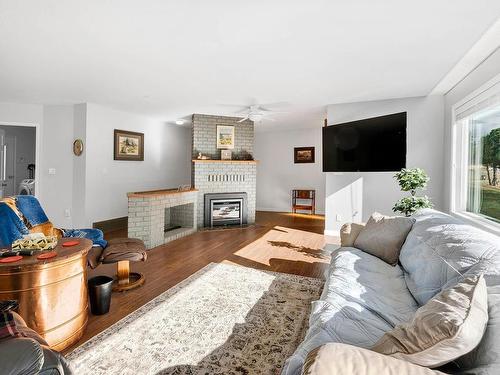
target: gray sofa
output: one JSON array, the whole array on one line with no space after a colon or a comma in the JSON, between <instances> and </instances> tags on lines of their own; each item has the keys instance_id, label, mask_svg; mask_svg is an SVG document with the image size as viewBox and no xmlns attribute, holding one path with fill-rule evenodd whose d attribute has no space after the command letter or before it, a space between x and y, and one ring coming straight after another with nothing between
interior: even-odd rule
<instances>
[{"instance_id":1,"label":"gray sofa","mask_svg":"<svg viewBox=\"0 0 500 375\"><path fill-rule=\"evenodd\" d=\"M34 374L47 375L72 375L71 368L63 356L59 353L50 349L41 336L27 326L24 321L18 314L14 313L17 330L22 333L23 337L3 338L0 342L0 374L5 375L30 375Z\"/></svg>"},{"instance_id":2,"label":"gray sofa","mask_svg":"<svg viewBox=\"0 0 500 375\"><path fill-rule=\"evenodd\" d=\"M286 362L282 373L286 375L311 374L398 374L405 368L404 373L419 374L440 373L493 375L500 374L500 238L465 224L450 216L434 210L426 209L413 216L416 220L401 250L399 264L394 267L375 257L353 247L342 247L333 251L324 289L320 299L313 304L306 336L295 352ZM442 290L454 285L465 275L483 273L488 287L488 303L489 321L487 329L479 346L470 353L438 370L430 370L375 353L369 350L383 335L397 324L409 321L417 309ZM349 368L342 367L349 363Z\"/></svg>"}]
</instances>

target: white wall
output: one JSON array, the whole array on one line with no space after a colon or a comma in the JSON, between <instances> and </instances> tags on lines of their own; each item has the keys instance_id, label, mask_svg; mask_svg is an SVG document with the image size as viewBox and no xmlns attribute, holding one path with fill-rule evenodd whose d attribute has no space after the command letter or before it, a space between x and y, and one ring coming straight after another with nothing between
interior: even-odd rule
<instances>
[{"instance_id":1,"label":"white wall","mask_svg":"<svg viewBox=\"0 0 500 375\"><path fill-rule=\"evenodd\" d=\"M325 175L322 171L322 160L321 145L322 139L321 120L316 128L308 129L262 131L256 132L254 148L255 157L259 162L257 169L257 210L291 212L291 190L299 188L316 190L316 213L324 213L325 189ZM315 146L315 164L294 164L294 157L293 153L294 147Z\"/></svg>"},{"instance_id":2,"label":"white wall","mask_svg":"<svg viewBox=\"0 0 500 375\"><path fill-rule=\"evenodd\" d=\"M62 105L60 106L44 106L44 125L42 139L42 143L43 147L41 168L45 177L41 183L42 188L45 193L42 204L47 215L56 226L69 229L72 225L72 217L65 217L65 210L71 210L72 206L73 173L72 152L73 126L73 105ZM55 169L55 174L48 174L48 169Z\"/></svg>"},{"instance_id":3,"label":"white wall","mask_svg":"<svg viewBox=\"0 0 500 375\"><path fill-rule=\"evenodd\" d=\"M127 192L132 191L176 187L181 184L190 184L191 164L191 132L189 128L169 125L141 116L113 110L93 104L86 104L55 106L47 106L23 104L0 103L0 122L39 124L40 133L38 136L40 153L37 165L39 180L37 195L48 216L57 227L89 227L93 222L127 216ZM145 162L113 161L113 130L115 129L145 132ZM84 154L78 158L72 154L72 143L75 138L84 139ZM56 175L48 175L49 167L56 170ZM70 210L71 217L64 216L66 209Z\"/></svg>"},{"instance_id":4,"label":"white wall","mask_svg":"<svg viewBox=\"0 0 500 375\"><path fill-rule=\"evenodd\" d=\"M328 105L328 124L330 125L405 111L408 113L407 139L407 167L422 167L431 178L426 193L434 203L437 209L443 209L443 148L444 100L442 96L424 97L355 103ZM348 173L326 173L326 213L325 234L336 234L343 223L351 221L356 222L366 221L375 210L385 214L391 214L394 203L403 195L393 177L393 172L352 172Z\"/></svg>"},{"instance_id":5,"label":"white wall","mask_svg":"<svg viewBox=\"0 0 500 375\"><path fill-rule=\"evenodd\" d=\"M177 187L182 184L190 184L191 172L191 132L189 128L170 125L138 115L114 110L95 104L87 103L86 123L85 194L85 213L87 226L93 222L127 216L127 192ZM113 161L113 135L114 129L118 129L145 133L144 161Z\"/></svg>"},{"instance_id":6,"label":"white wall","mask_svg":"<svg viewBox=\"0 0 500 375\"><path fill-rule=\"evenodd\" d=\"M467 76L445 95L445 141L444 148L445 152L444 167L445 180L444 187L444 194L447 198L444 202L444 209L448 211L450 210L452 160L452 121L452 107L487 82L492 79L500 73L500 49L497 49L492 55L470 73Z\"/></svg>"},{"instance_id":7,"label":"white wall","mask_svg":"<svg viewBox=\"0 0 500 375\"><path fill-rule=\"evenodd\" d=\"M85 206L86 172L86 159L88 154L87 150L86 129L87 107L86 103L74 105L73 118L73 139L81 139L83 142L83 153L79 156L72 156L73 165L72 186L72 211L71 209L72 223L73 227L82 228L87 225Z\"/></svg>"}]
</instances>

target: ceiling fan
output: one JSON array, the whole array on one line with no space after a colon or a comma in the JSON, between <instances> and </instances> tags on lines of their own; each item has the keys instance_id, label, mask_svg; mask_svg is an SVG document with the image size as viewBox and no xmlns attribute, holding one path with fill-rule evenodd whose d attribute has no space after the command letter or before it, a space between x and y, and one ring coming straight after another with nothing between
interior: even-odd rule
<instances>
[{"instance_id":1,"label":"ceiling fan","mask_svg":"<svg viewBox=\"0 0 500 375\"><path fill-rule=\"evenodd\" d=\"M231 106L246 107L232 114L238 115L242 115L245 117L238 121L240 123L246 121L247 119L255 122L259 122L265 118L266 120L277 121L269 116L273 114L284 113L288 113L286 112L272 109L272 107L275 107L287 105L288 103L279 102L281 103L256 104L253 104L248 106L228 105L224 106Z\"/></svg>"}]
</instances>

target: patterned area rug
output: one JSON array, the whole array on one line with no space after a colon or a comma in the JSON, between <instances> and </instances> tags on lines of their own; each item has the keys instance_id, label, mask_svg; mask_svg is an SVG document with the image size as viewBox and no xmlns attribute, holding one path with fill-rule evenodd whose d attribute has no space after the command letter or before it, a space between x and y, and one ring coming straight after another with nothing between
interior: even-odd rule
<instances>
[{"instance_id":1,"label":"patterned area rug","mask_svg":"<svg viewBox=\"0 0 500 375\"><path fill-rule=\"evenodd\" d=\"M187 279L143 306L76 349L67 356L74 366L75 373L83 375L116 374L279 374L285 360L293 353L305 334L311 302L319 297L323 284L321 280L224 264L210 264Z\"/></svg>"}]
</instances>

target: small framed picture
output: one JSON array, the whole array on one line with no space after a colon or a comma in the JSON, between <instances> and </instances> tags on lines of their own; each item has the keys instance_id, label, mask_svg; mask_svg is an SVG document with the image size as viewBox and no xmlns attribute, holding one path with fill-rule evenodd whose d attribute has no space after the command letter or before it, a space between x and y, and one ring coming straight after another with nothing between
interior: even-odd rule
<instances>
[{"instance_id":1,"label":"small framed picture","mask_svg":"<svg viewBox=\"0 0 500 375\"><path fill-rule=\"evenodd\" d=\"M221 150L221 160L231 160L232 158L232 151L230 150Z\"/></svg>"},{"instance_id":2,"label":"small framed picture","mask_svg":"<svg viewBox=\"0 0 500 375\"><path fill-rule=\"evenodd\" d=\"M315 163L315 148L313 147L298 147L294 148L294 163Z\"/></svg>"},{"instance_id":3,"label":"small framed picture","mask_svg":"<svg viewBox=\"0 0 500 375\"><path fill-rule=\"evenodd\" d=\"M220 149L234 149L234 138L235 140L234 126L219 125L218 124L216 128L217 134L216 136L217 140L217 148Z\"/></svg>"},{"instance_id":4,"label":"small framed picture","mask_svg":"<svg viewBox=\"0 0 500 375\"><path fill-rule=\"evenodd\" d=\"M133 132L114 129L114 160L144 161L144 134L142 133Z\"/></svg>"}]
</instances>

